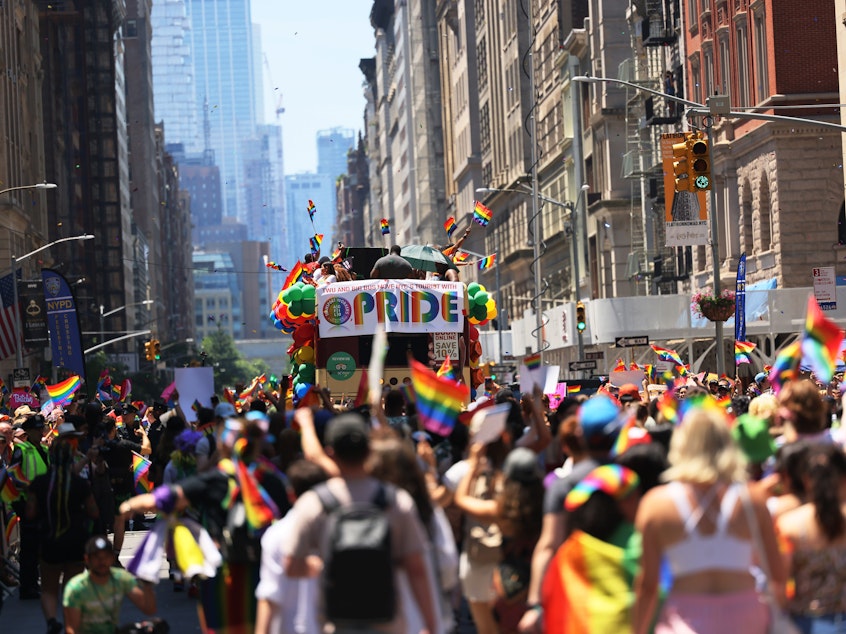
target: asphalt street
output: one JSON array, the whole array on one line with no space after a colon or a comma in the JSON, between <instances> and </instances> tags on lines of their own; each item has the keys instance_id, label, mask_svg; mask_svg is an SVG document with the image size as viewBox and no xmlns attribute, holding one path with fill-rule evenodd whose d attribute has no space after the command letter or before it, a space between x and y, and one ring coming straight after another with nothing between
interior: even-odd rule
<instances>
[{"instance_id":1,"label":"asphalt street","mask_svg":"<svg viewBox=\"0 0 846 634\"><path fill-rule=\"evenodd\" d=\"M200 632L197 614L197 602L189 597L187 592L174 592L172 584L168 578L168 563L163 558L160 573L161 582L156 586L158 616L168 620L172 633L191 634ZM40 601L36 600L21 601L16 593L6 600L0 613L0 631L21 634L37 634L46 632L46 623L42 613ZM146 531L127 531L120 559L124 566L129 562L137 546L146 534ZM146 618L129 600L125 600L121 614L121 625ZM57 619L62 621L61 612Z\"/></svg>"}]
</instances>

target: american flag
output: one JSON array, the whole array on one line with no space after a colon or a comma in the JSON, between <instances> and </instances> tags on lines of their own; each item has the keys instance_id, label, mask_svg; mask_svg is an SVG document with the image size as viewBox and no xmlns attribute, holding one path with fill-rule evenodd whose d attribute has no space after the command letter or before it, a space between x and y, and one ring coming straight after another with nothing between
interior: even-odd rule
<instances>
[{"instance_id":1,"label":"american flag","mask_svg":"<svg viewBox=\"0 0 846 634\"><path fill-rule=\"evenodd\" d=\"M0 359L5 359L15 354L16 349L15 334L16 307L14 305L13 275L10 273L0 279Z\"/></svg>"}]
</instances>

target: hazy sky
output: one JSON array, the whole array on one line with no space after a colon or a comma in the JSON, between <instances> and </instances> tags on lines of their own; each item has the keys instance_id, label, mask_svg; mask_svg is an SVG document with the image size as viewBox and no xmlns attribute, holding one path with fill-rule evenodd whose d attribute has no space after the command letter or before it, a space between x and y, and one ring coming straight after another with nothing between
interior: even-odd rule
<instances>
[{"instance_id":1,"label":"hazy sky","mask_svg":"<svg viewBox=\"0 0 846 634\"><path fill-rule=\"evenodd\" d=\"M262 46L268 64L264 66L265 121L282 125L284 145L284 166L286 174L316 170L317 153L315 140L317 131L339 126L354 129L357 135L363 127L364 98L362 88L363 76L358 68L359 58L374 56L374 37L369 18L373 0L251 0L252 21L261 26ZM280 100L286 111L277 118L275 111Z\"/></svg>"}]
</instances>

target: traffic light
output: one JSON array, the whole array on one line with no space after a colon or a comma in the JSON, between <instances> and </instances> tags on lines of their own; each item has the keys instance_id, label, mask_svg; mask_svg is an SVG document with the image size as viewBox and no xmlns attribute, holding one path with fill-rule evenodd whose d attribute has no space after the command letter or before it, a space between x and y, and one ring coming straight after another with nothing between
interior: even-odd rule
<instances>
[{"instance_id":1,"label":"traffic light","mask_svg":"<svg viewBox=\"0 0 846 634\"><path fill-rule=\"evenodd\" d=\"M675 178L675 186L674 191L679 192L686 191L690 192L694 191L690 176L690 170L689 149L688 142L690 138L690 133L687 133L684 141L672 145L673 155L673 166Z\"/></svg>"},{"instance_id":2,"label":"traffic light","mask_svg":"<svg viewBox=\"0 0 846 634\"><path fill-rule=\"evenodd\" d=\"M153 351L153 340L149 341L144 343L145 350L145 359L148 361L153 361L155 357Z\"/></svg>"},{"instance_id":3,"label":"traffic light","mask_svg":"<svg viewBox=\"0 0 846 634\"><path fill-rule=\"evenodd\" d=\"M710 190L712 185L711 174L711 164L710 151L708 143L705 139L696 136L688 140L688 145L690 150L688 161L690 167L689 178L692 185L692 191L699 191Z\"/></svg>"},{"instance_id":4,"label":"traffic light","mask_svg":"<svg viewBox=\"0 0 846 634\"><path fill-rule=\"evenodd\" d=\"M586 315L585 306L583 302L579 301L576 305L576 326L579 333L583 332L586 328Z\"/></svg>"},{"instance_id":5,"label":"traffic light","mask_svg":"<svg viewBox=\"0 0 846 634\"><path fill-rule=\"evenodd\" d=\"M155 360L161 360L160 348L160 344L159 340L155 339L151 341L151 343L153 358Z\"/></svg>"}]
</instances>

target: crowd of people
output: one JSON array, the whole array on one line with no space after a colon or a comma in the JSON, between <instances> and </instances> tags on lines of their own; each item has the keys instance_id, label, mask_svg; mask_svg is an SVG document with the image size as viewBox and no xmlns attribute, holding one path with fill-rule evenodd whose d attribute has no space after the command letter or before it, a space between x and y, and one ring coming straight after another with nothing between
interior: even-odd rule
<instances>
[{"instance_id":1,"label":"crowd of people","mask_svg":"<svg viewBox=\"0 0 846 634\"><path fill-rule=\"evenodd\" d=\"M840 377L828 385L808 377L788 383L775 395L763 374L746 390L739 381L678 379L656 395L646 386L604 384L598 394L563 398L554 409L539 389L524 394L489 382L444 437L423 429L407 391L387 390L360 407L340 407L324 389L318 403L289 410L283 393L258 390L237 409L225 401L186 418L177 395L144 408L79 399L44 416L24 406L0 423L0 468L20 489L18 499L3 508L6 526L15 515L20 521L19 599L40 599L48 634L114 631L124 596L151 615L157 608L149 580L137 580L118 560L128 522L146 528L153 516L192 519L205 530L222 556L216 574L185 574L179 552L170 552L172 588L195 597L203 632L318 633L328 624L337 632L586 632L683 633L766 632L776 619L786 619L797 631L818 634L846 629L846 595L841 563L846 553L846 463L840 429ZM137 494L133 475L133 455L151 458L152 492ZM505 424L492 435L484 422L492 411L505 412Z\"/></svg>"}]
</instances>

